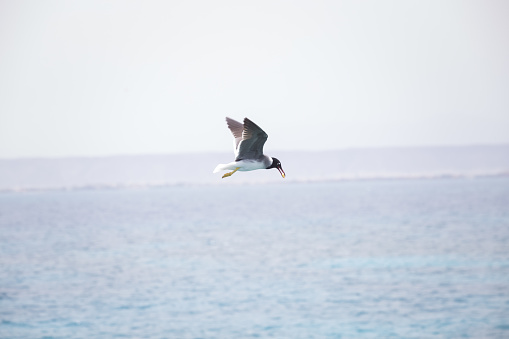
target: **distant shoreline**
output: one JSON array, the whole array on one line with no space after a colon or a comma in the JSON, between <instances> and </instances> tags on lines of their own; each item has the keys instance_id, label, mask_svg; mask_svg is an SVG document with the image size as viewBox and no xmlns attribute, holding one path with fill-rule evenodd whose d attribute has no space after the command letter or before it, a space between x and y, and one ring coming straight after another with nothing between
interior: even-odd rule
<instances>
[{"instance_id":1,"label":"distant shoreline","mask_svg":"<svg viewBox=\"0 0 509 339\"><path fill-rule=\"evenodd\" d=\"M122 156L82 158L78 157L45 159L24 159L0 160L0 192L59 190L84 190L165 187L169 186L224 185L304 182L321 182L361 180L429 179L438 178L467 178L509 175L509 145L474 145L468 146L385 148L346 149L334 151L276 151L266 150L267 154L278 156L288 177L283 180L275 170L263 170L246 173L238 173L227 179L221 179L221 175L211 173L217 164L230 162L233 156L230 152L217 153Z\"/></svg>"},{"instance_id":2,"label":"distant shoreline","mask_svg":"<svg viewBox=\"0 0 509 339\"><path fill-rule=\"evenodd\" d=\"M0 189L0 194L32 193L45 192L65 192L88 191L146 190L159 189L173 187L194 187L217 186L240 186L244 185L251 186L257 185L290 184L304 184L327 183L361 181L393 181L416 180L456 180L509 177L509 171L500 171L502 172L469 174L465 173L451 173L412 175L391 175L369 176L347 176L339 178L291 179L287 179L283 182L273 181L248 181L226 182L218 180L216 183L201 183L183 182L152 184L138 184L134 183L128 184L103 184L63 187L38 187L16 188Z\"/></svg>"}]
</instances>

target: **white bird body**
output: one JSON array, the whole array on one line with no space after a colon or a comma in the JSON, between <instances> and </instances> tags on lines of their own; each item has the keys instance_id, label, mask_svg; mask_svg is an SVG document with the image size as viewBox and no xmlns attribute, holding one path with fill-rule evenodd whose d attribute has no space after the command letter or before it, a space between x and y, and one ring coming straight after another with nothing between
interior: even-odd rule
<instances>
[{"instance_id":1,"label":"white bird body","mask_svg":"<svg viewBox=\"0 0 509 339\"><path fill-rule=\"evenodd\" d=\"M227 164L221 164L217 165L213 172L214 173L225 170L234 170L238 168L238 171L249 171L261 169L267 169L272 163L272 158L269 157L265 155L263 161L255 160L250 160L250 159L231 162Z\"/></svg>"}]
</instances>

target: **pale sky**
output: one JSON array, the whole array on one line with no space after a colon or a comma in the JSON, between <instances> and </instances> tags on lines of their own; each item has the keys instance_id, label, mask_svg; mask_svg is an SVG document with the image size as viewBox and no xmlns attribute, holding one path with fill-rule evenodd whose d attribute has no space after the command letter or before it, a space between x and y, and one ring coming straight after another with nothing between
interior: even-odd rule
<instances>
[{"instance_id":1,"label":"pale sky","mask_svg":"<svg viewBox=\"0 0 509 339\"><path fill-rule=\"evenodd\" d=\"M226 115L241 121L246 115L270 134L265 150L324 150L363 147L491 144L509 142L509 1L293 1L5 1L0 1L0 158L80 156L228 151L232 148L231 136L224 121Z\"/></svg>"}]
</instances>

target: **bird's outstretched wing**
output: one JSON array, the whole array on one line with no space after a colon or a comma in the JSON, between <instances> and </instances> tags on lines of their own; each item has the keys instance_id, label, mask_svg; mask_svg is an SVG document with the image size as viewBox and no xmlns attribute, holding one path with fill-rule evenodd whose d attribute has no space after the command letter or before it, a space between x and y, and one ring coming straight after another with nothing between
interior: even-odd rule
<instances>
[{"instance_id":1,"label":"bird's outstretched wing","mask_svg":"<svg viewBox=\"0 0 509 339\"><path fill-rule=\"evenodd\" d=\"M247 118L245 118L244 121L242 134L242 138L238 144L237 149L236 158L235 160L237 161L245 159L255 159L257 160L263 157L263 147L268 137L268 135L257 125Z\"/></svg>"},{"instance_id":2,"label":"bird's outstretched wing","mask_svg":"<svg viewBox=\"0 0 509 339\"><path fill-rule=\"evenodd\" d=\"M227 124L234 137L234 151L237 161L245 159L259 159L263 157L263 146L269 136L257 125L247 118L244 119L244 123L241 123L228 117L226 117Z\"/></svg>"}]
</instances>

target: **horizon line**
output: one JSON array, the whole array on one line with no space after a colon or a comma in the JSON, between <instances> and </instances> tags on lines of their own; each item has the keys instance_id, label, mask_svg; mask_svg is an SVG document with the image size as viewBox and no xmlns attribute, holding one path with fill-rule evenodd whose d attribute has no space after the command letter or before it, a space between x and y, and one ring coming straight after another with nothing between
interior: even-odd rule
<instances>
[{"instance_id":1,"label":"horizon line","mask_svg":"<svg viewBox=\"0 0 509 339\"><path fill-rule=\"evenodd\" d=\"M218 154L233 153L230 151L219 151L211 150L209 151L197 151L179 152L157 153L121 153L101 155L71 155L49 156L31 156L9 157L0 157L0 161L34 160L51 160L74 159L90 159L107 158L130 157L159 156L199 155L208 154ZM310 149L308 150L303 149L283 150L275 150L275 152L294 153L298 152L303 153L311 153L338 152L352 150L371 150L394 149L414 149L437 148L456 148L479 147L509 147L509 142L503 143L483 143L461 144L435 145L394 146L352 146L340 148L336 148L317 150Z\"/></svg>"}]
</instances>

